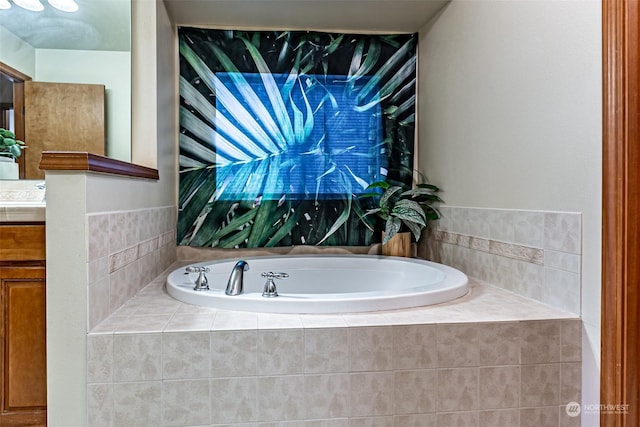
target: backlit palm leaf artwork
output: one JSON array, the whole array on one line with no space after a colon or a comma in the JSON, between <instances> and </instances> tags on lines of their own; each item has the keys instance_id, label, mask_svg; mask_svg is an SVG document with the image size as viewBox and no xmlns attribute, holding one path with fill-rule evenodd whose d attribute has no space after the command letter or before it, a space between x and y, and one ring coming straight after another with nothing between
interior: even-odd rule
<instances>
[{"instance_id":1,"label":"backlit palm leaf artwork","mask_svg":"<svg viewBox=\"0 0 640 427\"><path fill-rule=\"evenodd\" d=\"M179 80L180 162L178 242L182 245L227 248L248 248L298 245L368 245L381 239L373 218L365 215L372 201L357 198L372 182L384 180L399 185L410 186L413 169L417 35L413 34L387 35L342 34L300 31L246 31L179 28L180 75Z\"/></svg>"}]
</instances>

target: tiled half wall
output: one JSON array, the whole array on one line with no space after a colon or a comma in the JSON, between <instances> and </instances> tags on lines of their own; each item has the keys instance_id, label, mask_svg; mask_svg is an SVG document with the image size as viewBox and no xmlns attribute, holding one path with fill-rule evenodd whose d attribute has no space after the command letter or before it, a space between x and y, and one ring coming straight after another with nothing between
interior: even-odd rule
<instances>
[{"instance_id":1,"label":"tiled half wall","mask_svg":"<svg viewBox=\"0 0 640 427\"><path fill-rule=\"evenodd\" d=\"M513 210L442 206L442 217L429 237L418 249L419 256L458 268L472 277L575 314L581 314L581 265L582 243L581 213Z\"/></svg>"},{"instance_id":2,"label":"tiled half wall","mask_svg":"<svg viewBox=\"0 0 640 427\"><path fill-rule=\"evenodd\" d=\"M566 403L580 401L581 379L581 321L577 319L537 321L314 328L225 330L136 334L89 334L88 339L88 404L89 426L96 427L143 426L260 427L439 427L462 426L487 427L578 427L581 418L567 416Z\"/></svg>"},{"instance_id":3,"label":"tiled half wall","mask_svg":"<svg viewBox=\"0 0 640 427\"><path fill-rule=\"evenodd\" d=\"M88 330L90 330L115 311L176 260L176 207L170 206L157 208L90 214L86 216L88 255Z\"/></svg>"}]
</instances>

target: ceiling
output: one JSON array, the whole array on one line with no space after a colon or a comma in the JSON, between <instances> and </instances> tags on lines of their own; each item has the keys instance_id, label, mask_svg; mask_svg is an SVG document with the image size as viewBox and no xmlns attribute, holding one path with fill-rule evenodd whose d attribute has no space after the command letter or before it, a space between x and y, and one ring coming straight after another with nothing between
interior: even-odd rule
<instances>
[{"instance_id":1,"label":"ceiling","mask_svg":"<svg viewBox=\"0 0 640 427\"><path fill-rule=\"evenodd\" d=\"M41 12L34 12L23 9L13 4L10 9L0 10L0 25L35 48L42 49L68 49L91 50L130 51L131 0L75 0L79 7L78 11L74 13L61 12L48 4L46 0L40 0L45 9Z\"/></svg>"},{"instance_id":2,"label":"ceiling","mask_svg":"<svg viewBox=\"0 0 640 427\"><path fill-rule=\"evenodd\" d=\"M175 25L223 28L265 28L359 32L416 32L443 8L451 0L164 0L170 18ZM30 12L14 5L9 9L0 11L0 25L37 49L65 49L90 50L130 51L131 0L75 0L80 9L75 13L60 12L49 5L46 0L40 0L46 9L41 12Z\"/></svg>"},{"instance_id":3,"label":"ceiling","mask_svg":"<svg viewBox=\"0 0 640 427\"><path fill-rule=\"evenodd\" d=\"M163 0L173 24L180 26L189 26L227 28L270 28L300 30L313 30L359 32L398 32L403 33L416 32L443 8L450 0Z\"/></svg>"}]
</instances>

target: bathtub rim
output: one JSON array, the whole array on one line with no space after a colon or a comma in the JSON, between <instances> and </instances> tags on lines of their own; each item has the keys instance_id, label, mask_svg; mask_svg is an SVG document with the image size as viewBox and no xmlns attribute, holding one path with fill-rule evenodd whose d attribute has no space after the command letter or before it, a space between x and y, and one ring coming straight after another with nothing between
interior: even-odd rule
<instances>
[{"instance_id":1,"label":"bathtub rim","mask_svg":"<svg viewBox=\"0 0 640 427\"><path fill-rule=\"evenodd\" d=\"M369 313L392 310L425 307L453 301L468 294L470 290L469 279L463 272L450 266L423 259L365 254L301 254L299 255L277 255L242 257L235 257L187 263L176 268L169 273L165 281L165 289L171 297L184 303L221 310L279 314L344 314ZM245 260L251 265L251 260L286 259L292 258L300 259L337 258L375 259L392 262L419 264L441 271L445 274L446 287L437 290L417 291L418 287L406 288L414 291L393 295L385 294L374 296L368 293L350 293L351 298L322 298L317 296L322 294L307 294L315 297L313 301L282 295L276 298L263 298L259 293L243 294L239 296L228 296L223 293L205 293L170 284L171 276L181 274L186 266L202 266L226 263L232 264L241 259ZM261 309L254 308L255 305L262 305ZM304 303L304 310L299 306ZM353 298L360 295L360 299Z\"/></svg>"}]
</instances>

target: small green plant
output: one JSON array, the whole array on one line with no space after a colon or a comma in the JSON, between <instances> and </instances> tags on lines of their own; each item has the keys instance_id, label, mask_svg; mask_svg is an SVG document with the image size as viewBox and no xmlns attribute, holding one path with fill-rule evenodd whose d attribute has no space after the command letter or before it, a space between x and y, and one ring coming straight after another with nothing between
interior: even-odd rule
<instances>
[{"instance_id":1,"label":"small green plant","mask_svg":"<svg viewBox=\"0 0 640 427\"><path fill-rule=\"evenodd\" d=\"M413 189L390 184L386 181L379 181L371 184L367 187L367 191L359 196L360 198L379 197L378 206L367 211L364 216L375 215L385 222L385 234L382 244L386 243L395 235L404 229L412 232L417 242L424 228L427 227L427 221L440 219L440 214L433 204L443 201L436 194L440 189L435 185L424 183L417 184ZM377 191L380 188L383 192Z\"/></svg>"},{"instance_id":2,"label":"small green plant","mask_svg":"<svg viewBox=\"0 0 640 427\"><path fill-rule=\"evenodd\" d=\"M10 131L0 127L0 155L14 159L14 160L21 156L25 143L17 139L14 133Z\"/></svg>"}]
</instances>

